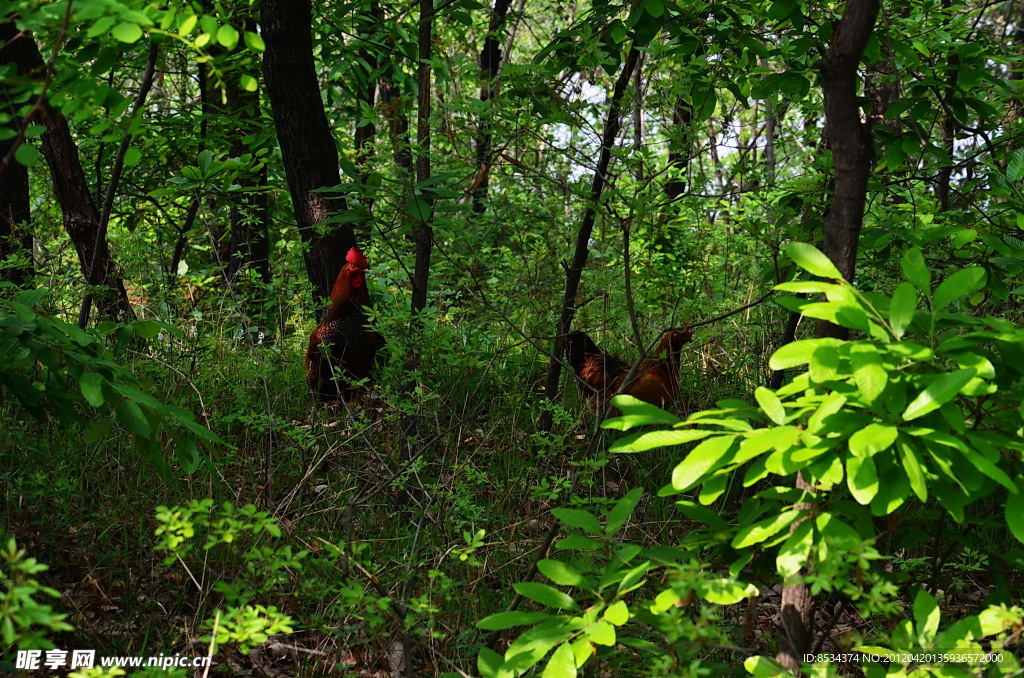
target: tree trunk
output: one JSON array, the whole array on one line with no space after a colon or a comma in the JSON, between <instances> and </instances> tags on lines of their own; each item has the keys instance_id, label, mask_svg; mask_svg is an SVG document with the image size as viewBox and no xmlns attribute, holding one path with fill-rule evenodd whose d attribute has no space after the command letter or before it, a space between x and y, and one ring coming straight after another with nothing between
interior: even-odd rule
<instances>
[{"instance_id":1,"label":"tree trunk","mask_svg":"<svg viewBox=\"0 0 1024 678\"><path fill-rule=\"evenodd\" d=\"M19 136L0 141L0 158L10 159L0 175L0 279L21 286L29 282L34 272L32 264L32 235L28 226L31 219L29 185L27 168L14 160L13 154L19 142ZM7 43L18 31L11 23L0 25L0 40ZM13 45L0 50L0 65L15 63L13 59ZM0 96L3 102L12 102L14 91L5 84L0 84ZM20 120L15 106L9 103L2 109L12 116L14 125L20 124ZM10 256L13 262L5 266L3 262ZM20 263L27 261L27 266Z\"/></svg>"},{"instance_id":2,"label":"tree trunk","mask_svg":"<svg viewBox=\"0 0 1024 678\"><path fill-rule=\"evenodd\" d=\"M233 200L230 209L230 257L228 267L228 280L235 281L240 270L248 266L254 267L262 283L269 283L271 279L268 238L270 219L266 189L268 176L267 168L265 164L258 173L239 176L238 183L243 189L248 189ZM231 134L232 141L231 156L236 157L256 152L259 146L249 147L243 140L261 128L260 113L260 99L258 91L247 91L242 89L235 77L226 80L226 91L228 119L233 121L235 128ZM245 22L245 30L256 33L256 21L249 16Z\"/></svg>"},{"instance_id":3,"label":"tree trunk","mask_svg":"<svg viewBox=\"0 0 1024 678\"><path fill-rule=\"evenodd\" d=\"M308 275L318 296L325 300L349 250L355 243L354 232L350 224L334 224L324 234L319 233L316 225L329 217L332 212L344 211L347 205L343 199L315 191L339 185L338 152L325 114L314 62L311 29L311 5L309 0L262 0L260 7L260 21L266 48L263 59L263 72L298 228L307 249L305 260Z\"/></svg>"},{"instance_id":4,"label":"tree trunk","mask_svg":"<svg viewBox=\"0 0 1024 678\"><path fill-rule=\"evenodd\" d=\"M434 15L433 0L419 0L420 14L419 22L418 51L419 62L418 77L419 90L418 98L416 178L418 187L429 181L431 174L430 149L431 77L432 34ZM427 193L421 193L417 193L412 201L419 206L418 224L416 234L416 254L412 296L412 310L414 315L426 307L433 233L430 213L433 201Z\"/></svg>"},{"instance_id":5,"label":"tree trunk","mask_svg":"<svg viewBox=\"0 0 1024 678\"><path fill-rule=\"evenodd\" d=\"M495 0L479 61L481 82L480 101L485 105L482 111L475 144L475 153L478 175L472 194L472 207L474 212L479 214L485 211L487 194L489 186L493 138L493 111L487 104L497 97L498 89L498 79L503 58L500 39L511 0Z\"/></svg>"},{"instance_id":6,"label":"tree trunk","mask_svg":"<svg viewBox=\"0 0 1024 678\"><path fill-rule=\"evenodd\" d=\"M857 94L857 69L881 8L878 0L848 0L841 22L835 25L827 55L818 65L821 70L827 133L832 150L835 181L832 204L823 226L823 249L844 277L851 282L854 278L859 234L862 224L873 151L870 116L862 121ZM788 581L783 588L781 618L776 659L795 674L799 674L802 656L811 650L813 638L813 599L806 583L799 577L794 581ZM846 337L845 329L827 323L819 323L815 335ZM811 491L803 478L799 476L796 487Z\"/></svg>"},{"instance_id":7,"label":"tree trunk","mask_svg":"<svg viewBox=\"0 0 1024 678\"><path fill-rule=\"evenodd\" d=\"M101 316L122 321L134 320L135 316L117 268L111 258L106 235L100 233L100 215L92 198L78 152L66 120L60 112L52 108L47 101L41 101L34 116L47 127L42 136L42 151L50 170L55 195L63 213L64 226L76 250L82 272L88 282L91 268L95 265L96 273L93 281L99 292L97 303ZM0 28L0 39L6 43L4 49L10 62L17 64L20 73L40 77L46 68L37 44L27 33L18 31L12 24L3 24Z\"/></svg>"},{"instance_id":8,"label":"tree trunk","mask_svg":"<svg viewBox=\"0 0 1024 678\"><path fill-rule=\"evenodd\" d=\"M632 46L613 89L603 135L599 160L592 179L590 194L577 234L573 259L566 272L566 282L551 360L548 367L545 388L545 398L552 403L557 396L566 336L569 331L575 310L575 302L583 269L589 256L589 242L596 219L597 207L601 199L614 146L622 125L621 108L624 95L637 62L639 51ZM553 422L550 411L542 412L537 428L544 432L550 431Z\"/></svg>"}]
</instances>

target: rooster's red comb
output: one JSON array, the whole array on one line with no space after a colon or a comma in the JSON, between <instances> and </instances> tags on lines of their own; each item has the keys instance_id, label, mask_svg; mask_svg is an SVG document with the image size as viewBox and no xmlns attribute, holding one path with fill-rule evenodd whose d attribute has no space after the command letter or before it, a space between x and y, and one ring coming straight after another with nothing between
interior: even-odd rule
<instances>
[{"instance_id":1,"label":"rooster's red comb","mask_svg":"<svg viewBox=\"0 0 1024 678\"><path fill-rule=\"evenodd\" d=\"M367 260L359 248L354 245L347 254L346 259L347 263L348 263L363 269L368 269L368 264Z\"/></svg>"}]
</instances>

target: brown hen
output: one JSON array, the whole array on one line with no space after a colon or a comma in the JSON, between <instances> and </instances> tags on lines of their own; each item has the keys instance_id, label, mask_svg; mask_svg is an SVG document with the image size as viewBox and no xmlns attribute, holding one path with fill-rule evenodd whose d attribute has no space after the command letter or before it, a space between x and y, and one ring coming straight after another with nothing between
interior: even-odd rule
<instances>
[{"instance_id":1,"label":"brown hen","mask_svg":"<svg viewBox=\"0 0 1024 678\"><path fill-rule=\"evenodd\" d=\"M601 351L587 335L580 331L573 331L565 338L568 361L582 386L594 412L603 412L609 399L619 391L631 367L618 356ZM668 332L663 335L658 347L639 367L633 378L621 392L662 408L668 408L679 396L679 357L683 345L692 339L690 330ZM654 357L663 353L665 357L658 359Z\"/></svg>"}]
</instances>

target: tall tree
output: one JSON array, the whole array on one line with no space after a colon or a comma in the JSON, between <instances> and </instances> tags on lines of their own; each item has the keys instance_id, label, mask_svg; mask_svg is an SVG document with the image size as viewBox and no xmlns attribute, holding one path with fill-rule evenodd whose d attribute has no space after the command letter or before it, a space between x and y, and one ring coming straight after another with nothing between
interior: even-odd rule
<instances>
[{"instance_id":1,"label":"tall tree","mask_svg":"<svg viewBox=\"0 0 1024 678\"><path fill-rule=\"evenodd\" d=\"M42 137L42 150L49 167L57 200L62 210L64 226L75 247L83 275L98 290L97 303L102 316L127 321L135 317L117 267L112 259L107 239L102 231L100 214L92 198L76 145L65 117L43 98L39 101L32 114L33 119L40 119L47 128ZM19 71L41 78L45 72L45 65L38 47L33 38L24 31L17 31L12 23L0 25L0 39L6 42L5 50L11 50L9 58L18 65Z\"/></svg>"},{"instance_id":2,"label":"tall tree","mask_svg":"<svg viewBox=\"0 0 1024 678\"><path fill-rule=\"evenodd\" d=\"M351 224L333 224L323 232L317 225L326 220L331 213L345 210L347 202L326 192L317 192L339 185L338 153L325 112L314 61L311 28L311 3L307 0L262 0L260 7L260 22L266 47L263 60L263 72L298 228L306 247L305 262L308 276L319 298L326 299L347 252L356 242Z\"/></svg>"},{"instance_id":3,"label":"tall tree","mask_svg":"<svg viewBox=\"0 0 1024 678\"><path fill-rule=\"evenodd\" d=\"M411 203L416 205L417 228L415 237L416 253L411 306L414 313L423 310L426 306L433 235L431 220L432 199L429 194L419 188L427 185L431 177L430 143L431 139L430 119L431 109L431 65L434 13L433 0L418 0L420 9L418 39L418 102L416 176L417 185Z\"/></svg>"},{"instance_id":4,"label":"tall tree","mask_svg":"<svg viewBox=\"0 0 1024 678\"><path fill-rule=\"evenodd\" d=\"M13 158L21 138L20 134L8 139L0 140L0 162L5 163L0 169L0 267L0 279L19 285L27 283L32 274L32 236L28 226L31 217L28 169ZM20 118L15 101L19 94L5 82L0 87L0 107L17 122ZM13 24L5 23L0 28L0 39L7 41L17 32ZM0 49L0 65L13 64L14 49ZM14 260L27 260L30 265L2 265L9 256Z\"/></svg>"},{"instance_id":5,"label":"tall tree","mask_svg":"<svg viewBox=\"0 0 1024 678\"><path fill-rule=\"evenodd\" d=\"M501 37L506 19L512 0L495 0L490 16L488 28L480 54L479 62L481 83L479 96L481 103L485 105L482 110L475 143L475 154L478 174L472 193L472 205L474 212L481 213L486 209L486 197L490 182L490 165L492 160L494 104L498 93L500 68L503 60Z\"/></svg>"},{"instance_id":6,"label":"tall tree","mask_svg":"<svg viewBox=\"0 0 1024 678\"><path fill-rule=\"evenodd\" d=\"M847 280L852 281L854 277L859 236L862 224L873 151L870 116L862 121L858 96L858 68L877 19L880 8L879 0L848 0L841 21L835 25L826 57L818 65L821 71L827 134L833 156L834 186L832 201L823 226L823 250ZM792 672L798 675L803 656L810 651L813 638L813 600L809 586L801 579L786 582L782 592L780 629L776 659ZM816 329L817 336L846 336L844 328L822 322ZM811 519L815 508L811 502L795 506L807 514L803 519ZM812 495L813 490L799 474L796 487Z\"/></svg>"}]
</instances>

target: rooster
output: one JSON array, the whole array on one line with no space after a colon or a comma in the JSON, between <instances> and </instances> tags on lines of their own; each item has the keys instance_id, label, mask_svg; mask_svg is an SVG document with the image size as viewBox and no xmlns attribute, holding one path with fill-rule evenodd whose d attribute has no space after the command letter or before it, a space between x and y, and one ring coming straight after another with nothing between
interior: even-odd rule
<instances>
[{"instance_id":1,"label":"rooster","mask_svg":"<svg viewBox=\"0 0 1024 678\"><path fill-rule=\"evenodd\" d=\"M566 338L566 347L569 364L585 389L592 411L603 412L609 399L620 390L631 366L615 355L602 352L586 334L580 331L572 331ZM693 337L689 330L668 332L663 335L658 347L638 368L633 378L621 392L665 409L674 402L679 394L679 358L682 346ZM661 353L667 354L663 358L655 359Z\"/></svg>"},{"instance_id":2,"label":"rooster","mask_svg":"<svg viewBox=\"0 0 1024 678\"><path fill-rule=\"evenodd\" d=\"M305 359L307 385L323 400L350 397L355 390L346 381L359 381L369 378L376 353L384 344L383 338L377 333L367 328L366 309L371 305L365 277L369 262L357 247L352 247L347 254L346 263L338 274L330 295L331 303L324 318L312 332Z\"/></svg>"}]
</instances>

